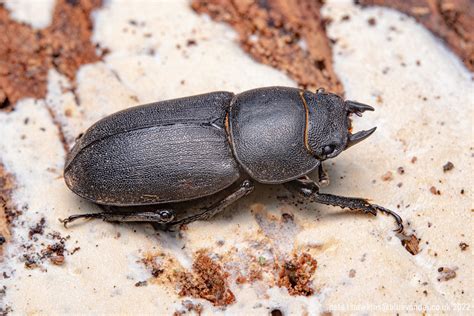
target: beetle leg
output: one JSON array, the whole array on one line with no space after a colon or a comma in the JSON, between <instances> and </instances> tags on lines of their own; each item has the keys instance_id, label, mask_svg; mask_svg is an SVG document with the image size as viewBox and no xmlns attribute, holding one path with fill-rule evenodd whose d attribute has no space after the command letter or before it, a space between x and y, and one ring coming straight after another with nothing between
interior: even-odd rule
<instances>
[{"instance_id":1,"label":"beetle leg","mask_svg":"<svg viewBox=\"0 0 474 316\"><path fill-rule=\"evenodd\" d=\"M199 213L180 219L168 224L168 226L173 226L187 224L199 220L207 220L211 218L239 199L249 194L254 190L254 186L250 180L244 180L237 190L236 190L221 200L213 204L209 207L201 209Z\"/></svg>"},{"instance_id":2,"label":"beetle leg","mask_svg":"<svg viewBox=\"0 0 474 316\"><path fill-rule=\"evenodd\" d=\"M303 196L315 202L328 205L341 207L342 208L347 208L351 210L357 210L372 214L376 217L377 211L390 215L395 218L398 228L394 231L401 233L403 230L403 222L400 216L394 212L378 205L369 203L366 199L340 196L328 194L319 193L319 186L313 181L306 176L304 178L297 179L285 184L285 187L292 192Z\"/></svg>"},{"instance_id":3,"label":"beetle leg","mask_svg":"<svg viewBox=\"0 0 474 316\"><path fill-rule=\"evenodd\" d=\"M175 214L174 210L168 209L161 209L156 211L136 212L109 212L82 214L72 215L65 219L60 219L60 223L61 221L65 227L71 222L81 218L86 219L101 219L105 221L112 222L152 222L161 224L165 224L171 222L175 218Z\"/></svg>"},{"instance_id":4,"label":"beetle leg","mask_svg":"<svg viewBox=\"0 0 474 316\"><path fill-rule=\"evenodd\" d=\"M318 170L318 175L319 179L318 183L319 187L325 187L329 185L329 177L326 171L323 167L322 163L320 163Z\"/></svg>"}]
</instances>

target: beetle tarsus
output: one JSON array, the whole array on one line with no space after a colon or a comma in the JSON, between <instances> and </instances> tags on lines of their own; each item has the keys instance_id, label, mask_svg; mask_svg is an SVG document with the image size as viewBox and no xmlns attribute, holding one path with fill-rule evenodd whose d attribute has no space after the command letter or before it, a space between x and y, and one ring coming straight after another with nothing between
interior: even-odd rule
<instances>
[{"instance_id":1,"label":"beetle tarsus","mask_svg":"<svg viewBox=\"0 0 474 316\"><path fill-rule=\"evenodd\" d=\"M319 186L313 181L306 176L305 177L295 180L285 185L290 191L301 195L315 202L327 205L335 206L352 210L361 211L365 213L369 213L375 216L377 215L377 211L390 215L394 218L398 226L396 232L400 233L404 230L402 218L396 213L381 206L369 203L366 199L340 196L328 194L319 193Z\"/></svg>"},{"instance_id":2,"label":"beetle tarsus","mask_svg":"<svg viewBox=\"0 0 474 316\"><path fill-rule=\"evenodd\" d=\"M386 214L391 216L394 217L398 227L394 231L398 233L402 233L404 229L403 221L401 217L397 213L378 205L374 205L373 203L372 207L373 206L379 211Z\"/></svg>"},{"instance_id":3,"label":"beetle tarsus","mask_svg":"<svg viewBox=\"0 0 474 316\"><path fill-rule=\"evenodd\" d=\"M103 217L103 213L90 213L88 214L79 214L70 216L64 219L59 219L59 221L64 225L65 229L69 223L81 218L90 219L94 219L101 218Z\"/></svg>"}]
</instances>

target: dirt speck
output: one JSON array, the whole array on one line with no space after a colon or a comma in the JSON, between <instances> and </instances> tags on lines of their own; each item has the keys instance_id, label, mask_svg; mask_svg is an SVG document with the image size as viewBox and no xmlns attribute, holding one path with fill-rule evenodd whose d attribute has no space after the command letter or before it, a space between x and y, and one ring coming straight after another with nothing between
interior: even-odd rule
<instances>
[{"instance_id":1,"label":"dirt speck","mask_svg":"<svg viewBox=\"0 0 474 316\"><path fill-rule=\"evenodd\" d=\"M207 255L203 252L200 252L195 259L193 265L193 272L180 272L178 276L178 282L180 289L179 295L205 299L211 302L215 306L225 306L235 302L235 297L228 285L228 274L224 272L221 266L215 262Z\"/></svg>"},{"instance_id":2,"label":"dirt speck","mask_svg":"<svg viewBox=\"0 0 474 316\"><path fill-rule=\"evenodd\" d=\"M452 170L454 168L454 164L452 162L448 161L444 166L443 164L443 172L445 172L445 173Z\"/></svg>"},{"instance_id":3,"label":"dirt speck","mask_svg":"<svg viewBox=\"0 0 474 316\"><path fill-rule=\"evenodd\" d=\"M298 256L295 254L293 259L284 263L281 267L278 283L278 286L287 288L290 295L296 295L309 296L313 294L314 290L311 286L311 282L310 280L317 268L317 261L311 257L311 255L307 253L303 253Z\"/></svg>"},{"instance_id":4,"label":"dirt speck","mask_svg":"<svg viewBox=\"0 0 474 316\"><path fill-rule=\"evenodd\" d=\"M244 276L241 275L237 277L235 281L237 285L238 284L245 284L247 282L247 278Z\"/></svg>"},{"instance_id":5,"label":"dirt speck","mask_svg":"<svg viewBox=\"0 0 474 316\"><path fill-rule=\"evenodd\" d=\"M453 279L456 277L456 273L455 271L459 268L455 267L451 268L445 267L442 267L438 268L439 275L437 279L439 282L446 281Z\"/></svg>"},{"instance_id":6,"label":"dirt speck","mask_svg":"<svg viewBox=\"0 0 474 316\"><path fill-rule=\"evenodd\" d=\"M157 257L150 254L146 256L141 260L150 271L153 277L158 278L162 273L163 275L164 270L161 264L157 262L156 258Z\"/></svg>"},{"instance_id":7,"label":"dirt speck","mask_svg":"<svg viewBox=\"0 0 474 316\"><path fill-rule=\"evenodd\" d=\"M375 26L377 22L375 18L373 17L372 17L368 19L367 22L370 26Z\"/></svg>"},{"instance_id":8,"label":"dirt speck","mask_svg":"<svg viewBox=\"0 0 474 316\"><path fill-rule=\"evenodd\" d=\"M199 316L202 314L204 308L203 308L202 304L192 302L191 300L186 300L182 301L182 307L181 309L174 312L173 316L179 316L184 315L187 313L195 312L194 313Z\"/></svg>"},{"instance_id":9,"label":"dirt speck","mask_svg":"<svg viewBox=\"0 0 474 316\"><path fill-rule=\"evenodd\" d=\"M29 239L31 240L36 235L41 235L44 233L45 219L43 216L38 223L33 227L30 228L29 233Z\"/></svg>"},{"instance_id":10,"label":"dirt speck","mask_svg":"<svg viewBox=\"0 0 474 316\"><path fill-rule=\"evenodd\" d=\"M342 15L341 21L349 21L351 17L349 16L351 15L344 15L343 17Z\"/></svg>"},{"instance_id":11,"label":"dirt speck","mask_svg":"<svg viewBox=\"0 0 474 316\"><path fill-rule=\"evenodd\" d=\"M294 220L294 215L290 213L284 213L280 216L282 217L282 222L284 223L293 222Z\"/></svg>"},{"instance_id":12,"label":"dirt speck","mask_svg":"<svg viewBox=\"0 0 474 316\"><path fill-rule=\"evenodd\" d=\"M441 195L441 191L436 188L435 186L431 186L429 190L430 190L430 192L434 195Z\"/></svg>"},{"instance_id":13,"label":"dirt speck","mask_svg":"<svg viewBox=\"0 0 474 316\"><path fill-rule=\"evenodd\" d=\"M387 171L384 175L381 176L381 179L384 181L389 181L393 180L393 173L391 171Z\"/></svg>"},{"instance_id":14,"label":"dirt speck","mask_svg":"<svg viewBox=\"0 0 474 316\"><path fill-rule=\"evenodd\" d=\"M270 313L271 316L283 316L283 314L281 310L279 309L273 309Z\"/></svg>"},{"instance_id":15,"label":"dirt speck","mask_svg":"<svg viewBox=\"0 0 474 316\"><path fill-rule=\"evenodd\" d=\"M349 278L354 278L356 274L356 270L354 269L350 269L349 274Z\"/></svg>"},{"instance_id":16,"label":"dirt speck","mask_svg":"<svg viewBox=\"0 0 474 316\"><path fill-rule=\"evenodd\" d=\"M377 103L379 104L383 104L383 97L381 95L377 95L376 100Z\"/></svg>"},{"instance_id":17,"label":"dirt speck","mask_svg":"<svg viewBox=\"0 0 474 316\"><path fill-rule=\"evenodd\" d=\"M189 39L188 41L187 39L186 46L188 47L192 46L196 46L197 45L197 41L194 39Z\"/></svg>"},{"instance_id":18,"label":"dirt speck","mask_svg":"<svg viewBox=\"0 0 474 316\"><path fill-rule=\"evenodd\" d=\"M138 282L137 282L133 285L136 287L140 287L147 286L148 284L148 282L146 281L140 281Z\"/></svg>"},{"instance_id":19,"label":"dirt speck","mask_svg":"<svg viewBox=\"0 0 474 316\"><path fill-rule=\"evenodd\" d=\"M461 242L460 244L459 242L459 246L461 250L462 251L466 251L469 246L467 243L463 242Z\"/></svg>"},{"instance_id":20,"label":"dirt speck","mask_svg":"<svg viewBox=\"0 0 474 316\"><path fill-rule=\"evenodd\" d=\"M56 265L60 265L64 264L65 260L65 257L62 255L54 255L50 257L50 261L54 264Z\"/></svg>"}]
</instances>

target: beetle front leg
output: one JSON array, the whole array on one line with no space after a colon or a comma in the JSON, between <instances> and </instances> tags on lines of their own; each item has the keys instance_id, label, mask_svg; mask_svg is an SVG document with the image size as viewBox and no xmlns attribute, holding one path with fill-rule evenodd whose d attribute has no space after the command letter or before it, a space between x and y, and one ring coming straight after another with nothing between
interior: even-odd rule
<instances>
[{"instance_id":1,"label":"beetle front leg","mask_svg":"<svg viewBox=\"0 0 474 316\"><path fill-rule=\"evenodd\" d=\"M396 213L378 205L369 203L366 199L340 196L329 194L325 194L319 193L319 186L313 181L306 176L302 178L297 179L285 184L285 187L290 191L299 195L301 195L315 202L327 205L336 206L343 208L360 211L371 214L375 216L377 215L377 211L390 215L394 218L398 226L396 232L401 233L403 230L403 222L400 216Z\"/></svg>"},{"instance_id":2,"label":"beetle front leg","mask_svg":"<svg viewBox=\"0 0 474 316\"><path fill-rule=\"evenodd\" d=\"M111 212L106 209L108 208L102 207L107 211L100 213L95 213L72 215L65 219L60 219L60 220L66 228L67 224L78 219L102 219L103 221L114 222L151 222L159 224L166 224L170 222L175 219L175 214L174 210L170 209L160 209L156 211L132 212Z\"/></svg>"},{"instance_id":3,"label":"beetle front leg","mask_svg":"<svg viewBox=\"0 0 474 316\"><path fill-rule=\"evenodd\" d=\"M237 189L221 200L220 200L209 207L201 209L199 213L177 220L168 224L168 226L174 226L186 224L199 220L207 220L211 218L239 199L249 194L254 190L254 186L250 180L244 180L238 189Z\"/></svg>"},{"instance_id":4,"label":"beetle front leg","mask_svg":"<svg viewBox=\"0 0 474 316\"><path fill-rule=\"evenodd\" d=\"M318 168L318 178L319 178L318 182L318 186L321 187L325 187L329 185L329 177L326 171L323 166L322 162L321 162Z\"/></svg>"}]
</instances>

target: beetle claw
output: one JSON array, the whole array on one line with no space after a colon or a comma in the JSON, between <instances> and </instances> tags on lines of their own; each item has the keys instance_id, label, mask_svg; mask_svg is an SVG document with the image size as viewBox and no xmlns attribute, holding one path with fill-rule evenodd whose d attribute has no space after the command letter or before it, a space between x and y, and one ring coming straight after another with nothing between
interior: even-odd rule
<instances>
[{"instance_id":1,"label":"beetle claw","mask_svg":"<svg viewBox=\"0 0 474 316\"><path fill-rule=\"evenodd\" d=\"M64 228L68 228L67 226L68 222L69 222L67 218L65 219L58 218L59 222L63 224Z\"/></svg>"},{"instance_id":2,"label":"beetle claw","mask_svg":"<svg viewBox=\"0 0 474 316\"><path fill-rule=\"evenodd\" d=\"M384 213L393 217L394 217L398 227L393 231L397 233L402 233L404 229L403 221L401 217L396 213L390 210L380 206L376 205L374 205L380 212Z\"/></svg>"}]
</instances>

